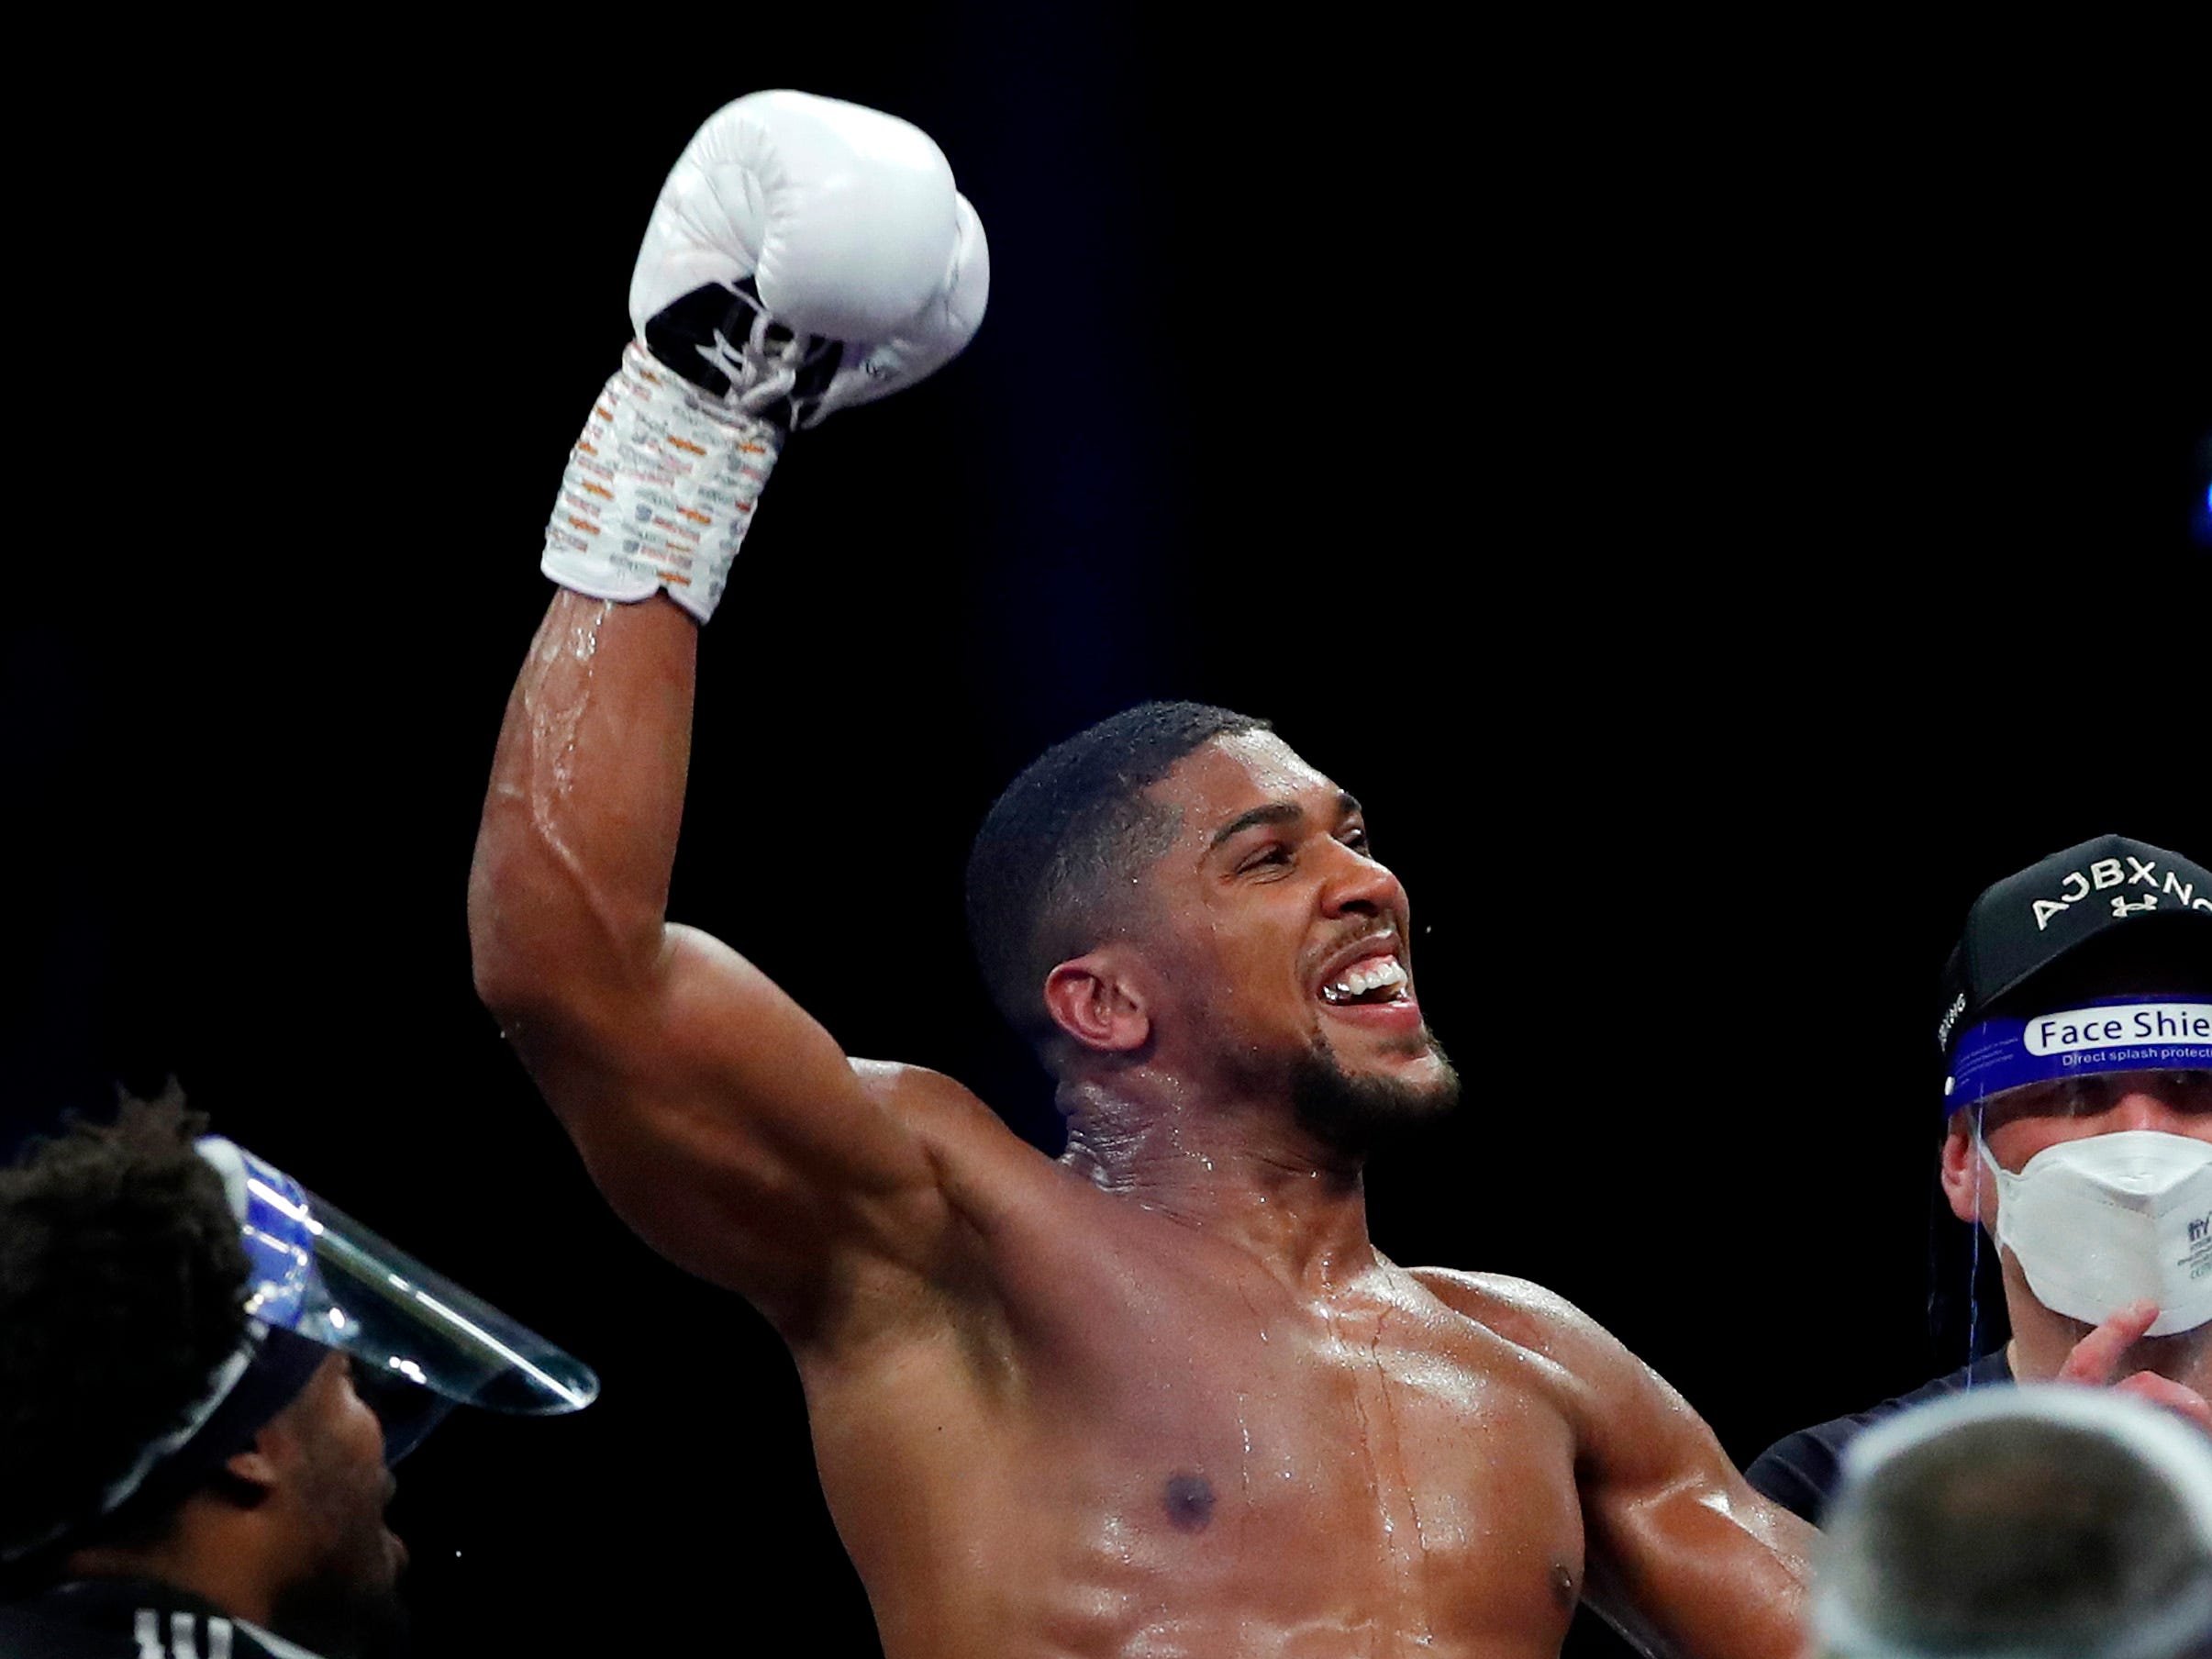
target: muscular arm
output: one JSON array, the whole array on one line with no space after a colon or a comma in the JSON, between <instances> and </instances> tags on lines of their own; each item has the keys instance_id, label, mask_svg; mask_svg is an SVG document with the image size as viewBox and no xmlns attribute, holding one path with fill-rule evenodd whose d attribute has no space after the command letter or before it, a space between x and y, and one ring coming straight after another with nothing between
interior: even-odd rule
<instances>
[{"instance_id":1,"label":"muscular arm","mask_svg":"<svg viewBox=\"0 0 2212 1659\"><path fill-rule=\"evenodd\" d=\"M1745 1484L1708 1428L1671 1386L1621 1349L1628 1367L1600 1404L1583 1482L1590 1548L1587 1596L1595 1608L1649 1653L1724 1659L1793 1659L1802 1652L1814 1529Z\"/></svg>"},{"instance_id":2,"label":"muscular arm","mask_svg":"<svg viewBox=\"0 0 2212 1659\"><path fill-rule=\"evenodd\" d=\"M689 752L697 627L665 598L618 606L563 591L555 597L514 689L500 738L471 877L469 917L477 984L614 1207L646 1241L684 1267L749 1296L794 1342L819 1335L825 1312L863 1319L931 1268L952 1223L930 1141L995 1131L996 1120L943 1078L850 1063L828 1033L750 963L712 938L664 919ZM784 895L761 911L786 927L805 913Z\"/></svg>"},{"instance_id":3,"label":"muscular arm","mask_svg":"<svg viewBox=\"0 0 2212 1659\"><path fill-rule=\"evenodd\" d=\"M1440 1297L1537 1356L1549 1369L1578 1436L1577 1475L1587 1538L1584 1598L1644 1652L1662 1659L1794 1659L1803 1652L1805 1603L1815 1530L1746 1485L1710 1430L1677 1392L1585 1315L1564 1300L1521 1281L1429 1271L1421 1276Z\"/></svg>"}]
</instances>

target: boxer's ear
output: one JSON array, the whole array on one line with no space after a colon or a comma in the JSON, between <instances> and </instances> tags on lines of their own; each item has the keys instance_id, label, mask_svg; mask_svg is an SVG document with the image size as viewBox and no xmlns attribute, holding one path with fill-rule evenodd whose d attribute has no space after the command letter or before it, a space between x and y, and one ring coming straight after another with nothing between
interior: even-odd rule
<instances>
[{"instance_id":1,"label":"boxer's ear","mask_svg":"<svg viewBox=\"0 0 2212 1659\"><path fill-rule=\"evenodd\" d=\"M1940 1182L1952 1213L1962 1221L1979 1225L1994 1219L1995 1185L1976 1149L1972 1123L1972 1107L1952 1115L1940 1151Z\"/></svg>"},{"instance_id":2,"label":"boxer's ear","mask_svg":"<svg viewBox=\"0 0 2212 1659\"><path fill-rule=\"evenodd\" d=\"M1150 1016L1142 991L1134 982L1133 964L1120 949L1109 946L1058 964L1049 974L1044 989L1045 1007L1056 1026L1084 1049L1101 1053L1127 1053L1142 1047L1150 1036Z\"/></svg>"}]
</instances>

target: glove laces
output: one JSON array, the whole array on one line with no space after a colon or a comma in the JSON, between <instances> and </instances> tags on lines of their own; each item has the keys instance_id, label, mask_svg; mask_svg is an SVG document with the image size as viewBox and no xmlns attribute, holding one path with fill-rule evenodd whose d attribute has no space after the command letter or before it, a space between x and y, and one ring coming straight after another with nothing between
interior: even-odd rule
<instances>
[{"instance_id":1,"label":"glove laces","mask_svg":"<svg viewBox=\"0 0 2212 1659\"><path fill-rule=\"evenodd\" d=\"M782 415L785 425L799 425L796 392L801 374L835 351L835 342L815 337L801 336L771 317L751 292L750 281L734 291L753 314L741 343L733 344L722 327L713 328L710 342L697 345L698 355L730 382L724 401L750 417L768 418L777 404L788 400L790 407ZM737 320L734 307L728 322Z\"/></svg>"}]
</instances>

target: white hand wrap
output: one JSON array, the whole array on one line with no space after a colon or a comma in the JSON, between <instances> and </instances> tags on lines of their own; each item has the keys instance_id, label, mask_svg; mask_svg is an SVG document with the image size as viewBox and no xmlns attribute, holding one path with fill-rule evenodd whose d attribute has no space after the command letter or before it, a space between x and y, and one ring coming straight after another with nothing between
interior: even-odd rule
<instances>
[{"instance_id":1,"label":"white hand wrap","mask_svg":"<svg viewBox=\"0 0 2212 1659\"><path fill-rule=\"evenodd\" d=\"M592 596L633 603L661 590L703 623L712 615L782 440L782 429L694 386L661 365L634 340L596 403L571 455L546 536L540 569L555 583Z\"/></svg>"},{"instance_id":2,"label":"white hand wrap","mask_svg":"<svg viewBox=\"0 0 2212 1659\"><path fill-rule=\"evenodd\" d=\"M976 329L988 297L988 248L980 225L937 145L912 125L878 111L794 91L749 94L718 110L696 133L668 176L641 245L629 292L634 340L573 451L547 533L541 569L557 583L595 597L637 602L661 589L702 622L712 615L784 433L922 379L958 352Z\"/></svg>"}]
</instances>

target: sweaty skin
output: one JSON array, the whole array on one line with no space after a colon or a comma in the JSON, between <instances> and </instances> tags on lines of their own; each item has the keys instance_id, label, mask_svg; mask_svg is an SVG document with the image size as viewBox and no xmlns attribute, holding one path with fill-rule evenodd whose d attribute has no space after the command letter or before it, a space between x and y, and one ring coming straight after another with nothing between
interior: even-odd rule
<instances>
[{"instance_id":1,"label":"sweaty skin","mask_svg":"<svg viewBox=\"0 0 2212 1659\"><path fill-rule=\"evenodd\" d=\"M558 596L508 707L470 892L478 984L618 1213L669 1259L752 1300L795 1354L827 1500L869 1592L888 1659L1282 1659L1439 1653L1500 1659L1556 1655L1577 1598L1586 1595L1654 1652L1731 1659L1795 1655L1810 1530L1751 1493L1682 1398L1577 1309L1526 1282L1391 1264L1368 1241L1360 1162L1302 1128L1290 1109L1283 1061L1323 1042L1347 1074L1428 1089L1446 1075L1410 996L1387 1008L1335 1008L1318 992L1360 955L1407 954L1405 893L1368 852L1357 805L1266 732L1215 740L1184 759L1150 794L1174 812L1174 840L1146 875L1146 938L1117 938L1054 970L1046 988L1072 1139L1057 1163L1027 1147L968 1091L941 1074L847 1058L821 1028L735 952L663 918L688 752L695 628L665 600L617 607Z\"/></svg>"}]
</instances>

